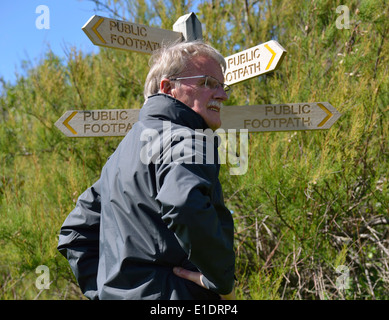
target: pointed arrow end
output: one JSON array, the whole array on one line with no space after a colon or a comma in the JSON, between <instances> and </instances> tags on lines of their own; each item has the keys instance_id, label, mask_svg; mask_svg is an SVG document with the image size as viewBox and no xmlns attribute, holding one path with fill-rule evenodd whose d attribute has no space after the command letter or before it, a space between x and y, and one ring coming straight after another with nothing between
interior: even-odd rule
<instances>
[{"instance_id":1,"label":"pointed arrow end","mask_svg":"<svg viewBox=\"0 0 389 320\"><path fill-rule=\"evenodd\" d=\"M96 35L97 37L100 41L102 44L106 44L106 42L99 32L98 33L97 29L100 25L100 24L104 22L104 17L99 16L97 15L93 15L88 21L82 28L82 29L86 34L92 42L94 44L100 45L100 43L96 43L95 39Z\"/></svg>"},{"instance_id":2,"label":"pointed arrow end","mask_svg":"<svg viewBox=\"0 0 389 320\"><path fill-rule=\"evenodd\" d=\"M327 102L326 103L322 103L318 102L317 104L326 114L325 118L318 124L318 128L323 128L326 124L328 125L325 127L332 126L333 123L338 120L341 115L332 105ZM327 123L331 118L331 123L328 124ZM327 106L324 105L326 104Z\"/></svg>"}]
</instances>

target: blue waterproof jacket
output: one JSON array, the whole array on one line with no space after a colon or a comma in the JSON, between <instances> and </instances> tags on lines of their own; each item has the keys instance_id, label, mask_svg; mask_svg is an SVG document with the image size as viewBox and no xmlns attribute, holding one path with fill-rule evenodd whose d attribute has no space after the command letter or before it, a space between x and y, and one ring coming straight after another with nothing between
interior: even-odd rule
<instances>
[{"instance_id":1,"label":"blue waterproof jacket","mask_svg":"<svg viewBox=\"0 0 389 320\"><path fill-rule=\"evenodd\" d=\"M218 164L217 145L203 118L186 105L168 95L158 94L150 97L140 111L139 120L121 142L103 168L100 179L80 196L74 209L65 220L60 232L58 249L68 260L82 291L89 299L217 299L219 294L228 294L233 289L235 257L233 247L233 222L230 211L225 207L220 183L218 178L220 165ZM188 280L177 277L172 270L175 265L204 274L205 289Z\"/></svg>"}]
</instances>

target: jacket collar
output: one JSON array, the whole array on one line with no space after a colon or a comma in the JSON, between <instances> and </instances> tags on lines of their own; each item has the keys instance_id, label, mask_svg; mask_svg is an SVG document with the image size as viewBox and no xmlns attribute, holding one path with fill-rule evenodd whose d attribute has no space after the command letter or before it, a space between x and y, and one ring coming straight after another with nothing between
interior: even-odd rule
<instances>
[{"instance_id":1,"label":"jacket collar","mask_svg":"<svg viewBox=\"0 0 389 320\"><path fill-rule=\"evenodd\" d=\"M188 127L194 130L197 129L202 129L204 130L208 128L208 126L202 117L185 104L171 96L164 94L157 94L150 96L141 109L139 117L139 120L146 120L157 119L161 120L168 121Z\"/></svg>"}]
</instances>

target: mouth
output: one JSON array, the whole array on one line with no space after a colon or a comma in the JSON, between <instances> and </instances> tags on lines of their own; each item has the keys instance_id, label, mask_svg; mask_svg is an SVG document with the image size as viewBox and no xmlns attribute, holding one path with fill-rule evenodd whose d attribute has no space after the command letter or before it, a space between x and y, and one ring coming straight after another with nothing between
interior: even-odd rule
<instances>
[{"instance_id":1,"label":"mouth","mask_svg":"<svg viewBox=\"0 0 389 320\"><path fill-rule=\"evenodd\" d=\"M208 103L207 108L210 110L215 112L220 113L221 108L222 106L222 102L216 101L217 100L212 100Z\"/></svg>"},{"instance_id":2,"label":"mouth","mask_svg":"<svg viewBox=\"0 0 389 320\"><path fill-rule=\"evenodd\" d=\"M220 112L220 108L212 106L213 107L208 107L208 109L212 111L220 113L218 112Z\"/></svg>"}]
</instances>

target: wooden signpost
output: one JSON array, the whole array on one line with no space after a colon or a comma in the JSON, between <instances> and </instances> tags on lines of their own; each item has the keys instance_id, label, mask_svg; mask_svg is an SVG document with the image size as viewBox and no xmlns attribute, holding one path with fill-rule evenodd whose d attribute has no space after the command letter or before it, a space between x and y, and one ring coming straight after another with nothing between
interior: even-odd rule
<instances>
[{"instance_id":1,"label":"wooden signpost","mask_svg":"<svg viewBox=\"0 0 389 320\"><path fill-rule=\"evenodd\" d=\"M232 55L225 58L227 68L225 72L225 83L229 85L244 81L275 70L279 67L287 51L276 41L272 40L251 48Z\"/></svg>"},{"instance_id":2,"label":"wooden signpost","mask_svg":"<svg viewBox=\"0 0 389 320\"><path fill-rule=\"evenodd\" d=\"M161 48L163 42L172 42L182 38L182 33L143 25L94 15L90 19L82 28L93 44L100 46L118 49L133 51L150 54L155 50Z\"/></svg>"},{"instance_id":3,"label":"wooden signpost","mask_svg":"<svg viewBox=\"0 0 389 320\"><path fill-rule=\"evenodd\" d=\"M330 128L339 118L341 114L328 102L315 102L311 103L293 103L265 105L235 106L226 106L222 108L221 118L222 124L222 128L226 130L232 128L237 130L246 129L250 132L285 131L325 130Z\"/></svg>"},{"instance_id":4,"label":"wooden signpost","mask_svg":"<svg viewBox=\"0 0 389 320\"><path fill-rule=\"evenodd\" d=\"M330 128L341 115L329 102L312 102L310 103L292 103L269 105L231 106L224 106L221 110L222 129L226 130L231 129L246 129L250 132L275 131L321 130ZM202 38L201 24L193 12L179 18L173 26L173 31L156 28L129 22L112 19L94 15L82 28L95 45L150 54L164 43L180 40L185 40L189 41ZM55 124L67 137L75 137L124 136L138 120L139 109L106 109L102 110L67 111ZM272 40L232 55L225 58L227 67L225 74L225 83L231 85L276 70L280 65L287 51L276 41Z\"/></svg>"},{"instance_id":5,"label":"wooden signpost","mask_svg":"<svg viewBox=\"0 0 389 320\"><path fill-rule=\"evenodd\" d=\"M106 109L104 110L73 110L65 112L55 124L59 130L69 137L90 137L113 136L124 136L132 127L134 123L138 121L139 109Z\"/></svg>"},{"instance_id":6,"label":"wooden signpost","mask_svg":"<svg viewBox=\"0 0 389 320\"><path fill-rule=\"evenodd\" d=\"M155 50L159 49L164 44L184 39L189 41L197 39L202 39L202 35L201 24L194 13L190 13L179 18L173 26L173 31L169 30L152 27L131 22L118 20L94 15L89 20L82 28L93 44L100 46L150 54Z\"/></svg>"},{"instance_id":7,"label":"wooden signpost","mask_svg":"<svg viewBox=\"0 0 389 320\"><path fill-rule=\"evenodd\" d=\"M267 105L235 106L226 106L222 107L221 112L222 128L226 133L228 129L234 129L238 131L241 129L246 129L250 132L281 131L321 130L330 128L337 120L341 115L332 105L327 102L315 102L313 103L279 104ZM67 111L55 124L67 137L73 137L124 136L138 120L139 109L106 109L104 110L76 111Z\"/></svg>"}]
</instances>

